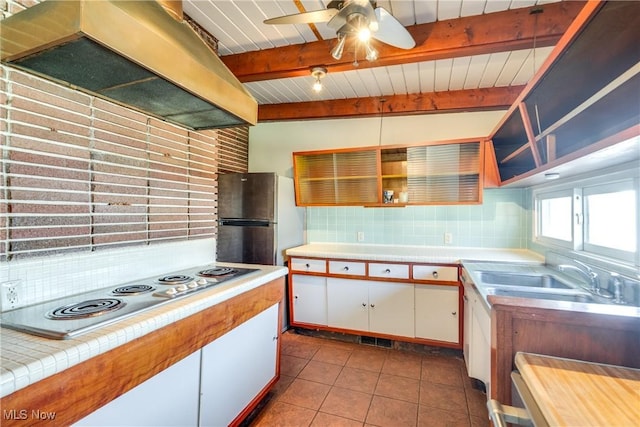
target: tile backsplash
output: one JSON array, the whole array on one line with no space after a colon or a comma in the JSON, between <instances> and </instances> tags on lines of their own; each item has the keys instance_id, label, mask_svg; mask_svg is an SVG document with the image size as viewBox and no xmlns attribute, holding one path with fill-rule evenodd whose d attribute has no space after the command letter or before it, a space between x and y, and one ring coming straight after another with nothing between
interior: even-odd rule
<instances>
[{"instance_id":1,"label":"tile backsplash","mask_svg":"<svg viewBox=\"0 0 640 427\"><path fill-rule=\"evenodd\" d=\"M508 248L527 249L529 238L528 225L530 209L526 189L485 189L482 205L423 206L410 206L402 208L324 207L307 208L307 242L358 243L358 232L365 233L362 243L442 246ZM445 244L444 233L451 233L452 240L450 244Z\"/></svg>"},{"instance_id":2,"label":"tile backsplash","mask_svg":"<svg viewBox=\"0 0 640 427\"><path fill-rule=\"evenodd\" d=\"M216 242L215 238L208 238L175 242L136 246L85 253L69 254L31 258L0 263L0 286L7 281L20 280L18 307L37 303L48 300L155 276L182 269L214 262ZM4 312L8 307L1 307Z\"/></svg>"}]
</instances>

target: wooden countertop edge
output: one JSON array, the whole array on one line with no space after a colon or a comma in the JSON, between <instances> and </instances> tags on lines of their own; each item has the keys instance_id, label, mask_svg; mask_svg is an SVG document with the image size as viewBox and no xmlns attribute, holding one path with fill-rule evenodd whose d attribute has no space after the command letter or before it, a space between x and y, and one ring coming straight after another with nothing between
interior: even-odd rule
<instances>
[{"instance_id":1,"label":"wooden countertop edge","mask_svg":"<svg viewBox=\"0 0 640 427\"><path fill-rule=\"evenodd\" d=\"M640 369L633 368L523 352L517 352L515 358L515 364L545 417L552 425L637 425L640 420L640 408L632 403L637 399L640 388ZM562 399L562 405L558 405L558 399ZM586 401L583 396L590 396Z\"/></svg>"},{"instance_id":2,"label":"wooden countertop edge","mask_svg":"<svg viewBox=\"0 0 640 427\"><path fill-rule=\"evenodd\" d=\"M170 366L176 363L257 314L282 300L284 293L284 277L280 277L165 327L155 331L28 386L0 399L3 414L9 411L26 411L29 416L26 420L2 419L2 426L18 425L23 426L50 423L52 420L39 420L31 415L33 410L43 413L55 413L55 425L69 425L79 420Z\"/></svg>"}]
</instances>

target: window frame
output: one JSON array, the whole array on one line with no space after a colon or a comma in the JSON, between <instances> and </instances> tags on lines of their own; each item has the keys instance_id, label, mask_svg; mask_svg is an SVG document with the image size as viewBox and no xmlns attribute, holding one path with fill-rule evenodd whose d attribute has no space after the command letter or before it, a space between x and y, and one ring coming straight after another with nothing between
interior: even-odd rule
<instances>
[{"instance_id":1,"label":"window frame","mask_svg":"<svg viewBox=\"0 0 640 427\"><path fill-rule=\"evenodd\" d=\"M553 250L560 250L577 252L586 257L610 259L620 263L640 266L640 162L632 162L628 164L606 170L598 175L594 174L555 183L544 184L533 188L532 195L532 242ZM605 193L609 190L627 190L630 189L635 190L636 220L636 251L632 252L597 245L586 242L587 225L586 199L588 195ZM572 211L572 241L568 242L540 235L541 217L541 201L547 199L571 194L573 198Z\"/></svg>"}]
</instances>

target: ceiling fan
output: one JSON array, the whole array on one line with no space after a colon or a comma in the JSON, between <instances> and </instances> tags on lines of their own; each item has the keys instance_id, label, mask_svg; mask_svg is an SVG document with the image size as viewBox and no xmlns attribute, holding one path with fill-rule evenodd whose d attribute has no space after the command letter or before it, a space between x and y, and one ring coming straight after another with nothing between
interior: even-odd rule
<instances>
[{"instance_id":1,"label":"ceiling fan","mask_svg":"<svg viewBox=\"0 0 640 427\"><path fill-rule=\"evenodd\" d=\"M406 28L383 7L377 7L376 0L334 0L327 4L327 9L306 12L278 17L265 20L264 24L304 24L326 22L328 27L336 31L338 42L331 52L332 56L337 60L341 58L346 40L349 36L357 36L364 46L366 53L366 59L370 61L377 59L378 51L370 45L370 37L392 46L404 49L412 49L415 45L415 41Z\"/></svg>"}]
</instances>

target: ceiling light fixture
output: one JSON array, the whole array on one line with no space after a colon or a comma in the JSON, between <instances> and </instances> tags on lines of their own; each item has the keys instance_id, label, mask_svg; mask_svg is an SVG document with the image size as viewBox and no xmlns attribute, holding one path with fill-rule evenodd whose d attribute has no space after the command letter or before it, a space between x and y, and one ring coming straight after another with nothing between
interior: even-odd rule
<instances>
[{"instance_id":1,"label":"ceiling light fixture","mask_svg":"<svg viewBox=\"0 0 640 427\"><path fill-rule=\"evenodd\" d=\"M318 67L313 67L311 70L311 74L315 79L315 81L313 85L313 90L317 93L319 93L322 89L322 84L321 79L325 77L327 72L327 68L322 66L316 66Z\"/></svg>"},{"instance_id":2,"label":"ceiling light fixture","mask_svg":"<svg viewBox=\"0 0 640 427\"><path fill-rule=\"evenodd\" d=\"M342 33L338 35L338 42L334 48L332 49L331 54L332 57L337 60L341 59L344 48L344 47L346 40L346 34Z\"/></svg>"},{"instance_id":3,"label":"ceiling light fixture","mask_svg":"<svg viewBox=\"0 0 640 427\"><path fill-rule=\"evenodd\" d=\"M366 59L369 61L374 61L378 59L378 54L379 54L377 50L371 46L369 42L366 42L365 45L366 55Z\"/></svg>"},{"instance_id":4,"label":"ceiling light fixture","mask_svg":"<svg viewBox=\"0 0 640 427\"><path fill-rule=\"evenodd\" d=\"M555 180L560 178L560 174L558 173L546 173L544 176L545 179L548 180Z\"/></svg>"},{"instance_id":5,"label":"ceiling light fixture","mask_svg":"<svg viewBox=\"0 0 640 427\"><path fill-rule=\"evenodd\" d=\"M331 52L332 57L337 60L341 59L346 41L349 36L356 40L364 47L366 54L365 58L369 61L374 61L378 59L379 52L370 44L373 37L372 33L378 30L379 26L377 20L371 19L363 13L355 12L346 17L346 22L337 32L338 42ZM357 50L354 50L355 59L354 66L357 66Z\"/></svg>"}]
</instances>

